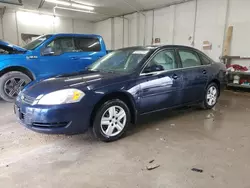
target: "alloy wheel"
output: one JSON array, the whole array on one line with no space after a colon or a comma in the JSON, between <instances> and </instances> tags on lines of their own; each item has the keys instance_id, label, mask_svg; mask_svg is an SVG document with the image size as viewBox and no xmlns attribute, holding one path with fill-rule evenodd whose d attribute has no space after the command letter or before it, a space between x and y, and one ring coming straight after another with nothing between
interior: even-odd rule
<instances>
[{"instance_id":1,"label":"alloy wheel","mask_svg":"<svg viewBox=\"0 0 250 188\"><path fill-rule=\"evenodd\" d=\"M122 107L118 106L110 106L103 114L101 120L101 129L103 133L104 134L109 137L112 137L117 135L121 133L125 127L127 118L125 110Z\"/></svg>"},{"instance_id":2,"label":"alloy wheel","mask_svg":"<svg viewBox=\"0 0 250 188\"><path fill-rule=\"evenodd\" d=\"M14 77L16 78L11 78L6 81L4 85L4 91L9 97L13 98L17 96L18 94L23 88L27 83L26 82L24 79L18 78Z\"/></svg>"},{"instance_id":3,"label":"alloy wheel","mask_svg":"<svg viewBox=\"0 0 250 188\"><path fill-rule=\"evenodd\" d=\"M218 94L217 89L215 86L212 86L208 89L207 94L207 104L211 106L215 105L217 101Z\"/></svg>"}]
</instances>

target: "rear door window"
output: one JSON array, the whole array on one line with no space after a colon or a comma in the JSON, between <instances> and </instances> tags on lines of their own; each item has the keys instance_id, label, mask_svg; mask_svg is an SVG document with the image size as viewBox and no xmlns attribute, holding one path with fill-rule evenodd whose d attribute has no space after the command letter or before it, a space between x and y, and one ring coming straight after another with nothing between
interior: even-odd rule
<instances>
[{"instance_id":1,"label":"rear door window","mask_svg":"<svg viewBox=\"0 0 250 188\"><path fill-rule=\"evenodd\" d=\"M98 38L80 37L76 37L75 40L75 46L77 51L80 52L97 52L101 51L101 46L100 42Z\"/></svg>"},{"instance_id":2,"label":"rear door window","mask_svg":"<svg viewBox=\"0 0 250 188\"><path fill-rule=\"evenodd\" d=\"M187 50L179 50L179 54L183 67L184 68L193 67L200 66L202 65L199 57L196 52L189 50L191 51Z\"/></svg>"}]
</instances>

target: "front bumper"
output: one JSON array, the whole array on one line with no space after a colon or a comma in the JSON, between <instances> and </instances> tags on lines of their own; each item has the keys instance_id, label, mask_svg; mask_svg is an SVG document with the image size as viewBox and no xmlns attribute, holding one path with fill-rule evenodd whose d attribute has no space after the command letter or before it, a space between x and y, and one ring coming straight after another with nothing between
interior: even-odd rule
<instances>
[{"instance_id":1,"label":"front bumper","mask_svg":"<svg viewBox=\"0 0 250 188\"><path fill-rule=\"evenodd\" d=\"M23 125L27 128L32 130L36 132L51 134L77 134L84 133L88 128L90 123L90 118L91 114L87 107L83 107L79 104L70 104L60 105L48 106L36 105L34 106L23 103L16 102L14 107L14 111L19 121Z\"/></svg>"}]
</instances>

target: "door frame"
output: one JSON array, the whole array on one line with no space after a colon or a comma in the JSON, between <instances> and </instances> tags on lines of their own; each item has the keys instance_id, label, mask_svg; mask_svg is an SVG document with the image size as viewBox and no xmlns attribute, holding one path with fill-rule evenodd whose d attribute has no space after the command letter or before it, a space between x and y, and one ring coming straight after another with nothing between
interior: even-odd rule
<instances>
[{"instance_id":1,"label":"door frame","mask_svg":"<svg viewBox=\"0 0 250 188\"><path fill-rule=\"evenodd\" d=\"M203 64L202 60L200 56L200 53L194 49L191 49L183 47L177 47L176 50L176 54L179 60L181 67L180 69L184 71L188 70L189 69L199 69L206 68L206 69L212 65L210 64ZM201 64L197 66L185 67L183 67L183 65L179 52L181 50L195 54L196 54L196 55L199 60ZM209 78L209 75L207 75L207 81L205 86L204 84L204 91L207 86ZM184 80L183 81L182 90L185 90L185 80ZM194 102L189 102L191 103L195 103L196 101L192 101ZM185 75L185 73L182 74ZM196 100L198 101L200 100ZM184 76L183 78L184 79Z\"/></svg>"},{"instance_id":2,"label":"door frame","mask_svg":"<svg viewBox=\"0 0 250 188\"><path fill-rule=\"evenodd\" d=\"M154 78L151 77L156 77L162 75L170 73L173 73L173 75L175 71L181 72L183 70L181 70L179 58L177 57L176 48L177 47L168 47L164 48L160 48L162 49L156 51L152 54L151 55L146 61L143 65L139 73L137 80L139 82L144 79L147 79L147 76L149 80ZM173 52L173 55L175 59L175 63L177 68L172 69L168 70L159 71L148 73L143 73L143 71L145 68L151 61L154 57L162 51L169 51ZM153 110L148 112L144 112L141 114L145 114L150 113L156 111L160 111L168 108L169 107L164 107L156 110ZM140 88L140 92L139 94L140 98L140 102L138 103L141 103L141 99L143 94L142 88ZM178 90L179 91L183 90L182 89L182 85L181 84ZM166 94L170 92L170 91L161 92L161 94L167 93ZM174 106L170 107L169 108L173 108ZM181 79L183 79L182 77L181 75ZM156 96L157 94L153 95ZM142 109L139 110L142 111ZM140 107L141 109L141 104ZM172 90L171 92L173 92ZM159 96L159 93L158 94Z\"/></svg>"}]
</instances>

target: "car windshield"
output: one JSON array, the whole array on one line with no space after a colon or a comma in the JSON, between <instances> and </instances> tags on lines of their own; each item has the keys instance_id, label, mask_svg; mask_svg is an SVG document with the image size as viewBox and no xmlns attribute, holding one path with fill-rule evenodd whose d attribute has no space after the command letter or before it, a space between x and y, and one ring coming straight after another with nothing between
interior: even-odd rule
<instances>
[{"instance_id":1,"label":"car windshield","mask_svg":"<svg viewBox=\"0 0 250 188\"><path fill-rule=\"evenodd\" d=\"M23 46L23 48L27 49L28 50L33 50L42 44L45 40L49 39L52 35L44 35L42 36L41 36L37 38L29 43Z\"/></svg>"},{"instance_id":2,"label":"car windshield","mask_svg":"<svg viewBox=\"0 0 250 188\"><path fill-rule=\"evenodd\" d=\"M127 49L129 50L120 50L114 51L105 56L96 62L87 68L90 70L95 71L105 71L130 73L134 71L143 58L146 56L149 51L150 50L141 49L143 50Z\"/></svg>"}]
</instances>

